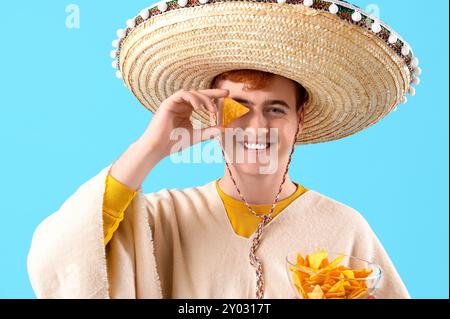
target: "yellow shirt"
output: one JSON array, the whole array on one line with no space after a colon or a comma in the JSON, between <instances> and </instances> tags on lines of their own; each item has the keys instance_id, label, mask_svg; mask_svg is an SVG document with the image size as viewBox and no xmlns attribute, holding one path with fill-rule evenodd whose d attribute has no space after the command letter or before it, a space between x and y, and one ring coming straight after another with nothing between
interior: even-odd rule
<instances>
[{"instance_id":1,"label":"yellow shirt","mask_svg":"<svg viewBox=\"0 0 450 319\"><path fill-rule=\"evenodd\" d=\"M137 192L129 188L108 174L106 179L104 196L103 201L103 220L104 242L105 246L109 242L113 234L117 229L124 216L124 212L133 199Z\"/></svg>"},{"instance_id":2,"label":"yellow shirt","mask_svg":"<svg viewBox=\"0 0 450 319\"><path fill-rule=\"evenodd\" d=\"M117 229L124 216L125 211L137 192L129 188L118 181L108 174L106 182L103 205L103 218L104 240L106 246L111 239L113 234ZM236 199L224 193L220 188L218 183L219 179L216 182L216 188L222 200L230 222L236 234L243 237L249 238L255 231L260 220L260 218L252 214L248 209L244 202ZM271 216L274 217L280 213L294 200L308 190L307 188L294 182L297 187L296 191L288 197L278 202L275 207L274 211ZM268 213L272 205L268 204L266 205L250 205L257 213Z\"/></svg>"},{"instance_id":3,"label":"yellow shirt","mask_svg":"<svg viewBox=\"0 0 450 319\"><path fill-rule=\"evenodd\" d=\"M219 186L218 180L216 180L216 188L223 202L230 222L236 234L248 238L253 234L261 220L261 218L254 215L248 208L244 202L236 199L224 193ZM282 200L277 203L271 216L273 218L282 212L284 208L288 206L291 202L308 190L307 188L294 182L297 187L296 191L288 197ZM257 214L265 214L269 212L273 204L251 205L250 206Z\"/></svg>"}]
</instances>

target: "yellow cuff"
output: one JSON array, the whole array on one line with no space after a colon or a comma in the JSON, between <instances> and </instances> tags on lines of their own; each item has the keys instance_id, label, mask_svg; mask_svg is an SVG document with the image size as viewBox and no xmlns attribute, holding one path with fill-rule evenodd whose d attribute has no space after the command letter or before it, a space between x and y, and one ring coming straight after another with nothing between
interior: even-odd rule
<instances>
[{"instance_id":1,"label":"yellow cuff","mask_svg":"<svg viewBox=\"0 0 450 319\"><path fill-rule=\"evenodd\" d=\"M104 241L105 247L108 243L124 217L124 213L137 192L129 188L125 185L115 179L108 173L106 180L104 197L103 200L103 219Z\"/></svg>"},{"instance_id":2,"label":"yellow cuff","mask_svg":"<svg viewBox=\"0 0 450 319\"><path fill-rule=\"evenodd\" d=\"M131 189L126 186L108 174L106 181L106 185L104 197L103 208L107 213L116 218L119 218L122 212L124 212L134 197L136 195L137 191Z\"/></svg>"}]
</instances>

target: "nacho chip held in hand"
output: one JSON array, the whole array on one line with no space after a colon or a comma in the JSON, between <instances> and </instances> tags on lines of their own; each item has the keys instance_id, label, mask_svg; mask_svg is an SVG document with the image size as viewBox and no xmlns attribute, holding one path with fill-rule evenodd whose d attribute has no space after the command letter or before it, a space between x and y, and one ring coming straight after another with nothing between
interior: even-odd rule
<instances>
[{"instance_id":1,"label":"nacho chip held in hand","mask_svg":"<svg viewBox=\"0 0 450 319\"><path fill-rule=\"evenodd\" d=\"M366 278L372 273L371 269L362 268L357 270L341 265L345 255L341 254L331 261L328 260L328 253L324 250L316 250L318 251L304 257L299 253L297 253L296 264L289 266L293 284L301 296L305 299L353 299L366 298L368 295L368 287Z\"/></svg>"},{"instance_id":2,"label":"nacho chip held in hand","mask_svg":"<svg viewBox=\"0 0 450 319\"><path fill-rule=\"evenodd\" d=\"M225 127L238 118L244 115L249 112L249 108L243 105L228 97L224 97L223 112L222 119L223 127Z\"/></svg>"}]
</instances>

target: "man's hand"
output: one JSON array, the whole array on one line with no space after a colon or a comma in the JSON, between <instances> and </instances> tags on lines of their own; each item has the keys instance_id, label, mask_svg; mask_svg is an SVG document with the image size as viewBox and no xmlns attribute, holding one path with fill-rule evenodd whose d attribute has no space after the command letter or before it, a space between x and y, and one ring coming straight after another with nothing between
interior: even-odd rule
<instances>
[{"instance_id":1,"label":"man's hand","mask_svg":"<svg viewBox=\"0 0 450 319\"><path fill-rule=\"evenodd\" d=\"M189 91L181 90L175 93L162 102L153 117L143 135L130 146L112 165L109 174L121 183L134 190L138 189L148 174L155 165L165 157L170 155L172 151L172 146L178 142L170 139L171 135L174 129L179 128L187 129L190 135L190 141L191 145L201 141L199 140L195 141L192 137L200 136L202 138L213 138L223 130L220 126L201 129L200 134L194 134L194 130L189 118L194 110L204 110L216 114L218 110L218 106L214 103L214 99L219 99L228 95L230 90L218 89L207 89L197 91L193 90Z\"/></svg>"}]
</instances>

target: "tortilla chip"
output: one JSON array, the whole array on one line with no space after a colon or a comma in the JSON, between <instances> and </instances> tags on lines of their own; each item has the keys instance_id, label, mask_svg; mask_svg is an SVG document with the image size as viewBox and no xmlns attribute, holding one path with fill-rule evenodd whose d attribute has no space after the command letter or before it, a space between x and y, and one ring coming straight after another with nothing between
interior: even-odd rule
<instances>
[{"instance_id":1,"label":"tortilla chip","mask_svg":"<svg viewBox=\"0 0 450 319\"><path fill-rule=\"evenodd\" d=\"M289 266L290 271L292 272L294 285L298 292L306 299L347 299L366 298L368 295L368 287L366 279L373 271L365 268L354 270L341 264L345 256L341 254L329 263L327 252L323 249L316 249L315 253L303 257L299 252L296 257L297 264Z\"/></svg>"},{"instance_id":2,"label":"tortilla chip","mask_svg":"<svg viewBox=\"0 0 450 319\"><path fill-rule=\"evenodd\" d=\"M308 299L322 299L324 298L324 294L320 286L321 285L316 285L313 290L313 291L307 294L308 295Z\"/></svg>"},{"instance_id":3,"label":"tortilla chip","mask_svg":"<svg viewBox=\"0 0 450 319\"><path fill-rule=\"evenodd\" d=\"M344 270L340 273L346 278L352 279L356 278L354 276L354 274L352 270Z\"/></svg>"},{"instance_id":4,"label":"tortilla chip","mask_svg":"<svg viewBox=\"0 0 450 319\"><path fill-rule=\"evenodd\" d=\"M367 296L367 292L366 289L362 288L360 290L356 290L351 293L348 298L351 299L358 299L365 298Z\"/></svg>"},{"instance_id":5,"label":"tortilla chip","mask_svg":"<svg viewBox=\"0 0 450 319\"><path fill-rule=\"evenodd\" d=\"M243 105L228 97L224 97L223 111L222 122L223 127L225 127L238 118L244 115L250 111L250 109Z\"/></svg>"},{"instance_id":6,"label":"tortilla chip","mask_svg":"<svg viewBox=\"0 0 450 319\"><path fill-rule=\"evenodd\" d=\"M323 250L314 253L306 257L309 261L310 267L314 269L314 270L318 270L323 260L327 258L327 254L325 250Z\"/></svg>"}]
</instances>

